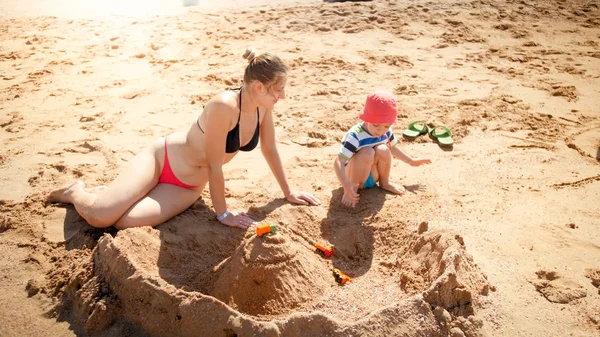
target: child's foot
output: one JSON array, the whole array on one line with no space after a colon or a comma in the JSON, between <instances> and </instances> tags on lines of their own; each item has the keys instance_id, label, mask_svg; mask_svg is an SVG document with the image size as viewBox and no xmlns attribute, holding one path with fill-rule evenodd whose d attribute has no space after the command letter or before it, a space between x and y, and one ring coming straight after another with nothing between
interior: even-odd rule
<instances>
[{"instance_id":1,"label":"child's foot","mask_svg":"<svg viewBox=\"0 0 600 337\"><path fill-rule=\"evenodd\" d=\"M72 184L68 186L54 190L48 195L47 200L48 203L72 203L72 196L73 192L77 189L83 189L85 186L84 182L80 181L77 181Z\"/></svg>"},{"instance_id":2,"label":"child's foot","mask_svg":"<svg viewBox=\"0 0 600 337\"><path fill-rule=\"evenodd\" d=\"M406 191L404 187L400 185L397 185L389 183L385 185L381 184L380 187L385 190L395 194L401 195L402 194Z\"/></svg>"}]
</instances>

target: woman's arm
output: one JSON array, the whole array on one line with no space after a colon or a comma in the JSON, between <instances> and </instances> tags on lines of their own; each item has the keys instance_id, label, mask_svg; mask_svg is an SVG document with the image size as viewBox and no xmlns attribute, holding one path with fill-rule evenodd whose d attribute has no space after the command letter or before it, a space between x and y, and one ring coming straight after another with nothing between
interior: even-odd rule
<instances>
[{"instance_id":1,"label":"woman's arm","mask_svg":"<svg viewBox=\"0 0 600 337\"><path fill-rule=\"evenodd\" d=\"M205 109L206 118L205 139L205 147L208 170L210 195L217 215L217 219L224 225L246 229L250 226L256 224L245 212L236 212L228 213L224 190L225 190L223 170L222 169L226 151L226 147L227 135L232 124L237 118L234 108L221 98L218 98L208 103Z\"/></svg>"},{"instance_id":2,"label":"woman's arm","mask_svg":"<svg viewBox=\"0 0 600 337\"><path fill-rule=\"evenodd\" d=\"M267 110L264 117L261 125L260 134L261 151L287 200L292 203L306 205L310 204L315 205L319 205L320 201L310 194L306 192L295 192L291 191L285 176L282 163L276 147L275 130L273 121L272 110Z\"/></svg>"},{"instance_id":3,"label":"woman's arm","mask_svg":"<svg viewBox=\"0 0 600 337\"><path fill-rule=\"evenodd\" d=\"M287 182L281 161L276 145L275 130L273 121L272 110L267 110L260 127L260 135L261 151L280 187L283 193L286 198L290 195L291 191Z\"/></svg>"},{"instance_id":4,"label":"woman's arm","mask_svg":"<svg viewBox=\"0 0 600 337\"><path fill-rule=\"evenodd\" d=\"M226 145L226 138L232 118L233 110L226 102L220 101L212 101L207 104L204 114L206 114L205 141L206 158L208 167L209 183L209 188L211 197L217 216L222 215L227 209L224 191L224 178L222 168L224 160Z\"/></svg>"}]
</instances>

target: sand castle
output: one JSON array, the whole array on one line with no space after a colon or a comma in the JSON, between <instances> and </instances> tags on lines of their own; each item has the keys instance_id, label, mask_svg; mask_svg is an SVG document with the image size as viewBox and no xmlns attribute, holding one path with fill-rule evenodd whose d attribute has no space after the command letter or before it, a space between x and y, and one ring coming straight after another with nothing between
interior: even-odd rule
<instances>
[{"instance_id":1,"label":"sand castle","mask_svg":"<svg viewBox=\"0 0 600 337\"><path fill-rule=\"evenodd\" d=\"M210 257L211 247L231 245L231 238L216 235L211 225L201 225L179 241L170 231L187 224L180 222L165 229L140 228L121 231L114 237L107 234L100 239L92 257L81 258L81 272L54 287L64 293L63 298L71 307L82 308L76 312L82 328L90 334L98 333L123 320L155 336L198 336L198 331L207 336L293 336L320 335L327 336L386 335L408 327L416 333L427 333L431 336L445 336L451 331L461 331L467 336L477 336L482 323L475 315L473 303L489 292L490 288L486 278L466 251L461 237L450 233L407 230L395 243L397 258L388 264L389 274L384 281L396 296L373 305L378 294L373 291L379 281L360 276L345 286L337 285L331 272L334 265L344 265L344 260L337 257L326 259L289 231L282 230L259 237L250 231L244 236L230 256L217 263L208 271L199 271L208 267L202 261L216 261L221 253L215 250ZM367 311L357 311L352 307L361 302L370 303ZM204 247L193 252L185 247ZM74 268L72 263L64 265Z\"/></svg>"},{"instance_id":2,"label":"sand castle","mask_svg":"<svg viewBox=\"0 0 600 337\"><path fill-rule=\"evenodd\" d=\"M319 298L331 286L330 269L327 262L323 261L301 244L291 241L288 236L280 232L275 234L268 234L262 237L254 236L237 249L232 256L223 263L217 272L220 274L214 285L213 296L243 313L254 315L266 314L277 315L288 313L302 305Z\"/></svg>"}]
</instances>

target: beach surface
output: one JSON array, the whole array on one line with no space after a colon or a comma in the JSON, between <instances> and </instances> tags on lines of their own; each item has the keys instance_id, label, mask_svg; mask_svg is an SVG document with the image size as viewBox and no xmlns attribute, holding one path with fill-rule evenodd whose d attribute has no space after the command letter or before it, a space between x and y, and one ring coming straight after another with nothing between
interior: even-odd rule
<instances>
[{"instance_id":1,"label":"beach surface","mask_svg":"<svg viewBox=\"0 0 600 337\"><path fill-rule=\"evenodd\" d=\"M107 1L7 1L0 2L0 182L0 336L531 336L600 336L600 32L599 1L411 1L329 2L292 0L231 2ZM228 208L247 211L256 221L277 225L278 233L256 236L253 230L231 229L216 222L209 191L184 213L154 228L96 229L88 225L70 205L47 205L46 196L54 189L80 179L90 187L107 185L137 152L163 136L192 128L204 105L215 93L240 86L245 65L241 55L248 46L278 54L290 65L286 99L276 104L274 115L279 150L289 183L296 189L310 191L323 202L321 206L299 207L287 203L259 150L240 154L224 167ZM362 191L356 208L341 205L342 192L332 167L344 133L354 124L368 94L377 89L392 91L399 101L398 121L393 128L401 149L411 156L432 159L430 166L412 167L395 159L390 179L407 189L400 197L375 188ZM420 119L430 127L444 126L451 130L454 146L445 149L425 134L412 140L402 137L403 129ZM315 240L334 245L332 258L314 251ZM331 273L336 267L353 280L341 286Z\"/></svg>"}]
</instances>

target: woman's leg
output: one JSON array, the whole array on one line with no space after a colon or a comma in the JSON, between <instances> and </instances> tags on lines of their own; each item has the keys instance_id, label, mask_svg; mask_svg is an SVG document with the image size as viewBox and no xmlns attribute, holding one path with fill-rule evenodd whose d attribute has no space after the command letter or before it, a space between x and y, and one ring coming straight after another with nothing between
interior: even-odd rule
<instances>
[{"instance_id":1,"label":"woman's leg","mask_svg":"<svg viewBox=\"0 0 600 337\"><path fill-rule=\"evenodd\" d=\"M189 189L169 184L159 184L155 187L144 197L138 201L116 222L115 227L121 229L144 226L156 226L166 221L179 214L191 206L201 195L208 180L208 172L206 168L202 168L202 181L199 186L193 189Z\"/></svg>"},{"instance_id":2,"label":"woman's leg","mask_svg":"<svg viewBox=\"0 0 600 337\"><path fill-rule=\"evenodd\" d=\"M91 187L92 188L85 187L86 192L91 193L98 193L105 190L108 187L104 185L101 186Z\"/></svg>"},{"instance_id":3,"label":"woman's leg","mask_svg":"<svg viewBox=\"0 0 600 337\"><path fill-rule=\"evenodd\" d=\"M106 188L95 191L86 189L84 183L79 181L67 187L56 190L50 193L47 201L54 202L69 203L73 204L78 213L92 226L101 228L108 227L116 223L131 206L147 194L156 186L160 172L160 165L156 157L156 151L164 151L164 142L161 138L160 146L158 142L137 154L120 173L114 181L109 184Z\"/></svg>"},{"instance_id":4,"label":"woman's leg","mask_svg":"<svg viewBox=\"0 0 600 337\"><path fill-rule=\"evenodd\" d=\"M371 174L375 182L379 181L380 188L396 194L401 194L405 192L404 187L393 184L389 182L390 174L391 170L392 156L391 152L387 146L387 145L382 144L375 147L375 153L373 165L371 169Z\"/></svg>"}]
</instances>

